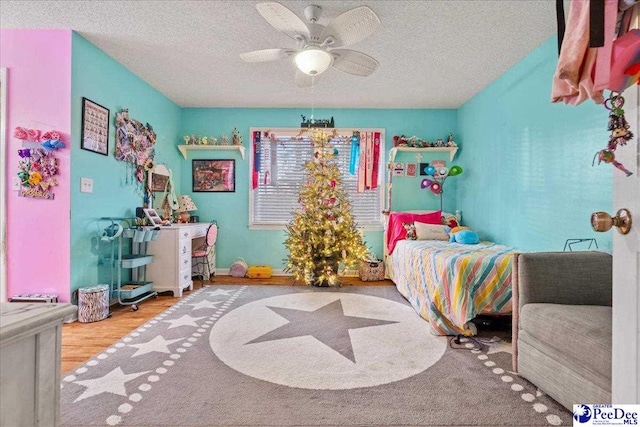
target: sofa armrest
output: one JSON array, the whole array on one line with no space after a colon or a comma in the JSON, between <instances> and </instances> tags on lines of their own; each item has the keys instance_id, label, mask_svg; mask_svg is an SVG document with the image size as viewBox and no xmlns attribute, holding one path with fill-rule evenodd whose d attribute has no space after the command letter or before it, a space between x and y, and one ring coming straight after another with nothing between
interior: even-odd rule
<instances>
[{"instance_id":1,"label":"sofa armrest","mask_svg":"<svg viewBox=\"0 0 640 427\"><path fill-rule=\"evenodd\" d=\"M593 305L612 306L612 258L609 253L595 252L546 252L517 254L516 268L518 291L518 311L527 303L550 303L576 305Z\"/></svg>"}]
</instances>

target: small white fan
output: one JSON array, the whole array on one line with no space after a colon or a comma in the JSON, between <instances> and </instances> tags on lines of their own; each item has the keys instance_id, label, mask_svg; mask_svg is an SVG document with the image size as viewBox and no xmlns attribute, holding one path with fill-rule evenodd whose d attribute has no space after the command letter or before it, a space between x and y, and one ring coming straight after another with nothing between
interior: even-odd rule
<instances>
[{"instance_id":1,"label":"small white fan","mask_svg":"<svg viewBox=\"0 0 640 427\"><path fill-rule=\"evenodd\" d=\"M379 65L377 60L361 52L342 48L359 42L375 32L381 23L379 17L367 6L358 7L343 13L335 18L326 26L317 23L322 13L321 7L314 5L307 6L304 11L307 24L288 8L277 2L266 2L255 5L259 12L269 24L297 42L297 48L277 48L258 50L239 55L245 62L265 62L293 57L297 68L295 82L299 87L312 86L317 82L319 75L331 66L349 74L366 77L373 73Z\"/></svg>"}]
</instances>

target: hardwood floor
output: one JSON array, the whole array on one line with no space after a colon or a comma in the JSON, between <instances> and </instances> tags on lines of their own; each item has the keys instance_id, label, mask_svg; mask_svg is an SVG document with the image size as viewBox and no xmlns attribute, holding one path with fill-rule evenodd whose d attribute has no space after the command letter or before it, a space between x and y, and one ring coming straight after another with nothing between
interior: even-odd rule
<instances>
[{"instance_id":1,"label":"hardwood floor","mask_svg":"<svg viewBox=\"0 0 640 427\"><path fill-rule=\"evenodd\" d=\"M111 307L112 314L110 318L101 321L90 323L84 323L76 322L63 325L62 334L62 371L63 375L73 370L135 329L168 308L181 299L174 298L170 292L140 303L138 311L132 311L131 307L115 305ZM269 279L258 279L237 278L230 276L216 276L212 282L205 282L206 285L293 285L293 278L289 276L274 276ZM341 279L342 286L369 286L392 285L390 280L371 282L362 282L358 277L346 277ZM198 290L201 286L199 281L194 281L194 288Z\"/></svg>"}]
</instances>

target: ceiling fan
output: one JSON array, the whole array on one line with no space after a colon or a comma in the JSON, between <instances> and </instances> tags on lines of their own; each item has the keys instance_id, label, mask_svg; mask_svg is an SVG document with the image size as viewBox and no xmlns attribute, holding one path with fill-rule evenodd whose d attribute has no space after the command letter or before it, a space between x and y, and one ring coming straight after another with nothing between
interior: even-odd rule
<instances>
[{"instance_id":1,"label":"ceiling fan","mask_svg":"<svg viewBox=\"0 0 640 427\"><path fill-rule=\"evenodd\" d=\"M265 62L292 57L297 68L295 80L299 87L313 86L318 80L318 76L332 66L346 73L366 77L373 73L379 65L377 60L361 52L342 48L359 42L373 33L382 22L372 9L366 6L362 6L346 11L335 18L326 26L317 23L322 13L321 7L316 5L308 5L303 12L308 22L307 25L291 10L277 2L264 2L256 5L258 11L270 25L298 42L296 48L278 48L258 50L239 55L245 62Z\"/></svg>"}]
</instances>

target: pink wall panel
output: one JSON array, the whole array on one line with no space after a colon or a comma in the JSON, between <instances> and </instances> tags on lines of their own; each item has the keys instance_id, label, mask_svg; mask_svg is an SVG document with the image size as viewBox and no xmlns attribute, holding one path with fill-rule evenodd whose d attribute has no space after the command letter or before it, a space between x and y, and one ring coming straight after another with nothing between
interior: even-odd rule
<instances>
[{"instance_id":1,"label":"pink wall panel","mask_svg":"<svg viewBox=\"0 0 640 427\"><path fill-rule=\"evenodd\" d=\"M56 293L62 301L69 301L70 293L70 142L71 120L71 30L0 30L0 66L8 68L7 115L7 165L2 166L7 178L8 273L7 296L23 293ZM58 186L54 188L55 197L54 201L18 197L18 193L11 190L13 179L17 172L18 156L17 151L21 146L21 141L13 138L13 129L18 126L43 130L58 130L62 135L67 147L55 153L59 160Z\"/></svg>"}]
</instances>

